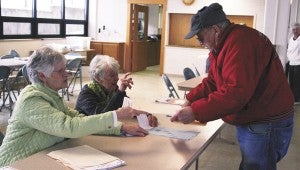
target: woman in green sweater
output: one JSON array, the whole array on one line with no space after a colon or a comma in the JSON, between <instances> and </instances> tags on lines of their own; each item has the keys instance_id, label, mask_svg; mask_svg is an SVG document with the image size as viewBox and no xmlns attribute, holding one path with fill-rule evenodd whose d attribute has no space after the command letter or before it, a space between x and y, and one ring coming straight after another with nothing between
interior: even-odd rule
<instances>
[{"instance_id":1,"label":"woman in green sweater","mask_svg":"<svg viewBox=\"0 0 300 170\"><path fill-rule=\"evenodd\" d=\"M145 112L128 107L119 109L101 114L89 116L85 116L77 111L70 108L64 104L63 100L57 91L67 87L67 79L68 75L66 71L66 60L64 56L58 52L48 47L42 47L34 52L30 58L27 65L27 69L32 85L29 85L23 89L15 105L12 116L9 120L6 134L0 149L0 167L12 164L16 161L27 157L44 149L63 141L67 138L77 138L92 134L111 135L120 135L126 133L137 136L144 136L148 134L147 131L141 128L136 124L127 124L119 122L118 119L131 118L140 114L148 114Z\"/></svg>"}]
</instances>

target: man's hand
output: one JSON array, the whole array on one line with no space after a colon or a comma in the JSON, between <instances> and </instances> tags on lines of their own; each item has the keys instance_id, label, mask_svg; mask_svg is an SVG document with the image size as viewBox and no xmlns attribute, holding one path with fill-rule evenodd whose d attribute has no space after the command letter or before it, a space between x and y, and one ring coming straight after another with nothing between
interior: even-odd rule
<instances>
[{"instance_id":1,"label":"man's hand","mask_svg":"<svg viewBox=\"0 0 300 170\"><path fill-rule=\"evenodd\" d=\"M174 116L170 118L172 119L169 119L173 122L174 121L179 121L185 124L187 124L191 123L195 120L195 116L191 108L192 107L184 107L182 108L176 112Z\"/></svg>"}]
</instances>

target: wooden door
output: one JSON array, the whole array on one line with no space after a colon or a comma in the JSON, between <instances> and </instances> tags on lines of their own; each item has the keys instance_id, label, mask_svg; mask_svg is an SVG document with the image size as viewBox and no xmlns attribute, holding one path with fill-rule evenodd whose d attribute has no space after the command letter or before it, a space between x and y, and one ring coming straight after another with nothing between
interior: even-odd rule
<instances>
[{"instance_id":1,"label":"wooden door","mask_svg":"<svg viewBox=\"0 0 300 170\"><path fill-rule=\"evenodd\" d=\"M131 32L132 37L131 38L131 50L132 48L131 59L132 59L131 66L133 72L138 71L144 70L147 66L147 45L148 25L148 10L149 10L148 6L144 6L135 4L131 9L133 14L131 19L132 23L131 22L132 27Z\"/></svg>"},{"instance_id":2,"label":"wooden door","mask_svg":"<svg viewBox=\"0 0 300 170\"><path fill-rule=\"evenodd\" d=\"M127 29L125 49L124 68L126 72L129 72L134 71L132 67L135 67L135 69L140 69L140 67L135 65L132 57L137 55L132 55L134 52L132 46L132 36L133 38L132 32L134 25L132 19L134 16L134 11L133 9L134 5L141 4L148 5L152 4L153 5L160 5L162 10L161 21L161 34L160 49L159 51L160 55L159 59L160 69L160 74L164 73L163 72L164 58L165 34L165 30L166 12L167 0L128 0L128 7L127 20L128 18L127 25ZM138 63L142 59L140 58L135 58ZM139 48L145 48L142 43L138 43L141 44ZM138 52L135 52L135 54L138 54ZM145 66L147 62L145 60Z\"/></svg>"}]
</instances>

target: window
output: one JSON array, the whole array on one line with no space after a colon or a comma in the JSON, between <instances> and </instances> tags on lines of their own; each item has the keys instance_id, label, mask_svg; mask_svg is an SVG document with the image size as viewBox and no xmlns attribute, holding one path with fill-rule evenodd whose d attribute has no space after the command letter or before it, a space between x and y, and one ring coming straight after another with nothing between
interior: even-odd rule
<instances>
[{"instance_id":1,"label":"window","mask_svg":"<svg viewBox=\"0 0 300 170\"><path fill-rule=\"evenodd\" d=\"M61 13L62 5L62 0L38 0L36 6L37 4L37 18L47 18L58 19L62 19L62 11Z\"/></svg>"},{"instance_id":2,"label":"window","mask_svg":"<svg viewBox=\"0 0 300 170\"><path fill-rule=\"evenodd\" d=\"M70 35L83 36L87 36L88 24L88 8L89 0L0 0L0 15L0 39L9 39L32 38L54 38L65 37Z\"/></svg>"},{"instance_id":3,"label":"window","mask_svg":"<svg viewBox=\"0 0 300 170\"><path fill-rule=\"evenodd\" d=\"M1 0L1 16L18 17L32 17L32 8L33 0Z\"/></svg>"}]
</instances>

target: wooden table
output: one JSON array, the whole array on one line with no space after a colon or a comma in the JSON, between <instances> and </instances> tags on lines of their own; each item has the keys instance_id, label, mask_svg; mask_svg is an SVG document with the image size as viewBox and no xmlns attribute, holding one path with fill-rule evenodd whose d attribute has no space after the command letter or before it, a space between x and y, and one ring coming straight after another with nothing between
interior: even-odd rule
<instances>
[{"instance_id":1,"label":"wooden table","mask_svg":"<svg viewBox=\"0 0 300 170\"><path fill-rule=\"evenodd\" d=\"M188 91L195 87L203 81L201 80L205 77L200 76L196 76L198 77L195 77L191 79L181 82L177 83L178 88L179 90Z\"/></svg>"},{"instance_id":2,"label":"wooden table","mask_svg":"<svg viewBox=\"0 0 300 170\"><path fill-rule=\"evenodd\" d=\"M179 107L177 106L165 104L158 104L153 102L148 106L154 106L156 110L158 108L167 109L163 111L166 114L160 113L154 114L158 117L160 126L182 130L188 130L201 132L196 137L190 140L182 140L176 139L153 135L149 135L145 137L129 137L107 136L90 135L79 139L70 139L56 145L13 164L12 167L24 170L41 169L45 170L50 169L60 170L61 169L69 169L62 164L46 155L50 151L82 145L87 145L112 155L118 157L126 162L126 166L121 167L116 169L126 169L161 170L170 170L187 169L196 161L198 162L199 155L203 152L223 127L224 124L222 120L218 120L210 122L205 126L202 126L195 122L191 124L186 125L176 122L170 122L170 118L165 115L173 112Z\"/></svg>"}]
</instances>

